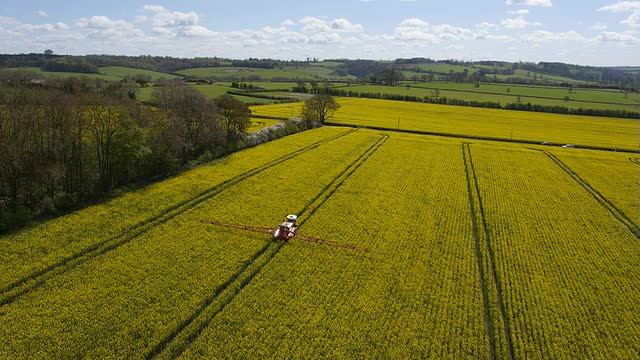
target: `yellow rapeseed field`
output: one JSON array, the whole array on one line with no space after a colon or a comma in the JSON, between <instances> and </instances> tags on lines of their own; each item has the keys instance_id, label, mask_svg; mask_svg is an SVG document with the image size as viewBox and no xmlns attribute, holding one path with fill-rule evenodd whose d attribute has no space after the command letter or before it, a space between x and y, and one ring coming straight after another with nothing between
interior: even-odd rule
<instances>
[{"instance_id":1,"label":"yellow rapeseed field","mask_svg":"<svg viewBox=\"0 0 640 360\"><path fill-rule=\"evenodd\" d=\"M638 157L609 152L493 142L338 127L324 127L275 140L99 205L0 238L0 358L323 358L340 359L363 358L635 358L640 352L640 322L637 312L640 296L640 249L632 221L638 207ZM269 235L212 225L209 220L245 225L274 227L289 213L300 214L301 233L371 251L367 252L293 240L287 243L273 241Z\"/></svg>"},{"instance_id":2,"label":"yellow rapeseed field","mask_svg":"<svg viewBox=\"0 0 640 360\"><path fill-rule=\"evenodd\" d=\"M588 146L611 147L635 150L639 147L638 131L640 120L554 114L427 104L386 100L351 98L338 98L338 102L342 105L331 122L361 126L372 126L381 128L410 130L495 138L584 145ZM253 114L263 116L288 117L300 115L301 103L258 106L252 107Z\"/></svg>"},{"instance_id":3,"label":"yellow rapeseed field","mask_svg":"<svg viewBox=\"0 0 640 360\"><path fill-rule=\"evenodd\" d=\"M635 358L640 351L640 320L634 314L640 301L640 250L637 237L598 200L541 151L497 147L474 143L470 148L487 227L487 234L509 324L514 353L517 358L599 358L609 356L617 358ZM613 192L629 193L621 188Z\"/></svg>"}]
</instances>

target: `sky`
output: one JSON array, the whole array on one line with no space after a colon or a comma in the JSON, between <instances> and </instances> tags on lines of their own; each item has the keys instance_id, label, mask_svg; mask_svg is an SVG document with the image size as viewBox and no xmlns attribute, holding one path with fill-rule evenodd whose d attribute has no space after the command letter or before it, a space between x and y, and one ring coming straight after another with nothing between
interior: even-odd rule
<instances>
[{"instance_id":1,"label":"sky","mask_svg":"<svg viewBox=\"0 0 640 360\"><path fill-rule=\"evenodd\" d=\"M166 1L91 1L3 0L0 4L0 53L17 53L42 52L48 48L59 54L101 54L197 57L304 59L308 58L329 59L341 58L386 59L424 57L435 59L523 61L527 62L554 61L585 65L620 66L640 65L640 1L538 0L350 0L290 1L286 0Z\"/></svg>"}]
</instances>

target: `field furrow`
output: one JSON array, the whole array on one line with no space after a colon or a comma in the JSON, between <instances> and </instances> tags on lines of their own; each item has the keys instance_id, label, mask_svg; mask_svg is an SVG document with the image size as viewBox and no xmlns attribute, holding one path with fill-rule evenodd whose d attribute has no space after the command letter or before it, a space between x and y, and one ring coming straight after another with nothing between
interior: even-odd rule
<instances>
[{"instance_id":1,"label":"field furrow","mask_svg":"<svg viewBox=\"0 0 640 360\"><path fill-rule=\"evenodd\" d=\"M478 263L479 274L483 291L483 300L485 304L485 320L492 340L493 357L514 359L511 331L503 302L502 288L496 273L494 252L491 246L482 200L480 196L476 174L469 143L464 143L462 147L463 159L465 163L465 174L474 234L475 252Z\"/></svg>"},{"instance_id":2,"label":"field furrow","mask_svg":"<svg viewBox=\"0 0 640 360\"><path fill-rule=\"evenodd\" d=\"M186 324L168 339L163 342L147 355L147 358L157 358L172 359L180 355L193 340L198 336L211 320L225 308L252 280L265 266L269 264L285 244L279 241L270 243L255 256L250 265L232 277L220 290L216 290L215 295L202 310L197 314L197 318L191 319L191 323ZM312 217L315 212L357 169L363 163L382 146L388 137L385 135L373 144L341 172L301 209L295 213L301 218L299 225L301 226Z\"/></svg>"},{"instance_id":3,"label":"field furrow","mask_svg":"<svg viewBox=\"0 0 640 360\"><path fill-rule=\"evenodd\" d=\"M17 233L0 237L0 246L3 250L0 254L0 289L3 294L30 279L46 273L53 268L59 267L85 252L130 235L131 231L142 228L161 218L166 214L216 189L230 179L237 178L265 164L273 163L301 150L313 148L323 141L345 133L344 129L324 128L318 132L297 134L278 141L234 154L209 166L204 166L137 191L127 193L103 204L98 205L28 228Z\"/></svg>"},{"instance_id":4,"label":"field furrow","mask_svg":"<svg viewBox=\"0 0 640 360\"><path fill-rule=\"evenodd\" d=\"M375 352L378 356L396 358L418 357L439 358L446 357L489 358L489 343L484 325L482 292L479 285L464 177L464 164L459 155L459 143L439 143L418 138L394 135L339 188L300 230L306 234L372 249L375 254L290 242L210 324L180 358L232 358L252 356L271 358L287 357L340 358L362 357ZM457 155L458 161L441 161Z\"/></svg>"},{"instance_id":5,"label":"field furrow","mask_svg":"<svg viewBox=\"0 0 640 360\"><path fill-rule=\"evenodd\" d=\"M579 175L557 157L549 152L544 153L569 176L574 179L577 183L593 196L594 198L618 220L629 229L629 231L637 237L640 237L640 229L636 223L632 220L619 208L609 200L601 193L595 189Z\"/></svg>"},{"instance_id":6,"label":"field furrow","mask_svg":"<svg viewBox=\"0 0 640 360\"><path fill-rule=\"evenodd\" d=\"M633 158L629 158L627 154L606 154L590 151L575 151L575 149L555 149L550 152L567 167L599 196L603 197L623 217L627 218L627 224L637 227L640 222L640 170L637 165L638 163L633 163Z\"/></svg>"},{"instance_id":7,"label":"field furrow","mask_svg":"<svg viewBox=\"0 0 640 360\"><path fill-rule=\"evenodd\" d=\"M496 274L502 286L502 294L513 340L514 357L540 357L562 358L566 357L599 358L609 354L624 358L634 358L640 354L640 321L633 315L640 300L640 288L636 280L640 274L640 247L634 235L623 225L587 191L542 153L537 151L485 145L471 145L480 196L483 202L488 231L495 257Z\"/></svg>"},{"instance_id":8,"label":"field furrow","mask_svg":"<svg viewBox=\"0 0 640 360\"><path fill-rule=\"evenodd\" d=\"M120 235L113 238L98 242L83 250L67 257L58 262L18 280L2 289L2 297L0 297L0 305L6 304L39 286L45 281L91 259L113 250L135 239L152 228L168 221L191 208L248 178L285 161L293 158L324 143L345 135L350 132L345 132L338 135L315 143L248 171L205 190L194 197L171 206L157 216L153 216L135 225Z\"/></svg>"},{"instance_id":9,"label":"field furrow","mask_svg":"<svg viewBox=\"0 0 640 360\"><path fill-rule=\"evenodd\" d=\"M51 357L122 358L143 357L196 316L216 291L246 267L252 267L259 256L271 238L261 235L220 229L204 224L205 220L216 219L268 226L277 224L283 215L305 206L347 165L372 146L379 136L355 132L270 168L211 198L143 234L137 239L47 281L40 287L2 308L3 315L0 330L0 357L35 357L46 352ZM292 176L304 171L304 182Z\"/></svg>"}]
</instances>

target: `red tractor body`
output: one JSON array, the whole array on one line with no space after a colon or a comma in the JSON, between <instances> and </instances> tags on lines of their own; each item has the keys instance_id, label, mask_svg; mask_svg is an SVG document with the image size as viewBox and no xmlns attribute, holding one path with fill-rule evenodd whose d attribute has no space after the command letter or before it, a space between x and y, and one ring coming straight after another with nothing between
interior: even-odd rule
<instances>
[{"instance_id":1,"label":"red tractor body","mask_svg":"<svg viewBox=\"0 0 640 360\"><path fill-rule=\"evenodd\" d=\"M288 215L286 221L280 224L275 231L273 236L275 240L287 241L294 237L299 226L296 224L297 216L295 215Z\"/></svg>"}]
</instances>

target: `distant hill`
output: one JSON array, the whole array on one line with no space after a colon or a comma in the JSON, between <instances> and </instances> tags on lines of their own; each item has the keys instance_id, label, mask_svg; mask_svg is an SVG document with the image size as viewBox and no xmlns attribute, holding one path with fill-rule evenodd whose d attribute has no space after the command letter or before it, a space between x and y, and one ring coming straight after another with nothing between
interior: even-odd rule
<instances>
[{"instance_id":1,"label":"distant hill","mask_svg":"<svg viewBox=\"0 0 640 360\"><path fill-rule=\"evenodd\" d=\"M242 60L237 60L214 57L206 58L182 58L151 56L131 56L99 55L71 56L36 54L0 54L0 68L39 68L43 70L69 72L76 67L82 70L78 73L93 73L119 77L140 74L150 71L151 80L184 76L197 80L276 80L280 81L303 80L338 80L351 81L357 79L370 81L373 76L387 70L399 71L405 80L472 82L485 81L517 84L594 87L607 87L634 90L640 89L640 66L618 67L585 66L553 62L530 63L524 62L484 61L471 62L452 60L435 60L427 58L398 59L391 61L340 59L320 61L309 59L305 61L249 58Z\"/></svg>"}]
</instances>

